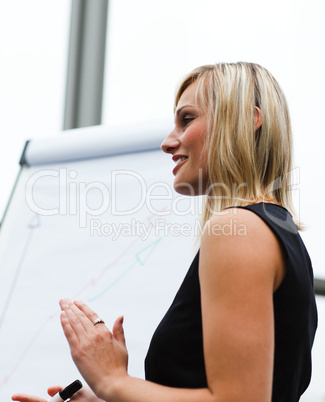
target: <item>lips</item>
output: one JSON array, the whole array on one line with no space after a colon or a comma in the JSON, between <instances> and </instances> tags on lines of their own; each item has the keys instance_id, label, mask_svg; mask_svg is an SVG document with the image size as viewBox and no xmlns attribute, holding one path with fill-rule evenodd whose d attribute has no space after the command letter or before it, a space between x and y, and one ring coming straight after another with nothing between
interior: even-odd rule
<instances>
[{"instance_id":1,"label":"lips","mask_svg":"<svg viewBox=\"0 0 325 402\"><path fill-rule=\"evenodd\" d=\"M174 155L172 159L176 164L175 169L174 167L173 171L174 176L179 167L185 163L188 158L187 156L183 155Z\"/></svg>"}]
</instances>

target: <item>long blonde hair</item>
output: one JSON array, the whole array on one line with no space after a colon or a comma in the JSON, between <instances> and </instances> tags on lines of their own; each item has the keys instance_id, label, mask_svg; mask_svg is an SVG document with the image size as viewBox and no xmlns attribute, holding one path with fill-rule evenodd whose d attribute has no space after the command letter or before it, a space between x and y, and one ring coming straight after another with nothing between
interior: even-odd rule
<instances>
[{"instance_id":1,"label":"long blonde hair","mask_svg":"<svg viewBox=\"0 0 325 402\"><path fill-rule=\"evenodd\" d=\"M198 67L188 74L179 85L175 99L175 109L182 94L191 83L197 81L196 101L207 114L208 120L208 128L206 145L208 152L209 189L207 194L205 208L202 222L204 225L214 212L218 212L230 206L243 206L263 200L267 202L275 202L286 208L296 220L292 199L291 182L292 160L292 142L290 118L286 99L279 85L269 71L257 64L242 62L236 63L223 63ZM262 126L255 131L255 112L257 106L262 112Z\"/></svg>"}]
</instances>

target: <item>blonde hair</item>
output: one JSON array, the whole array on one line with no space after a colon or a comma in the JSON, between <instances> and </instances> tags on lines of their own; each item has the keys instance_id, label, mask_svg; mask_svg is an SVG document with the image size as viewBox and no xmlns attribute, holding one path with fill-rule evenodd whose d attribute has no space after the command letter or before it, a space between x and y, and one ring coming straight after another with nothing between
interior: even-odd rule
<instances>
[{"instance_id":1,"label":"blonde hair","mask_svg":"<svg viewBox=\"0 0 325 402\"><path fill-rule=\"evenodd\" d=\"M257 64L240 62L236 63L223 63L198 67L186 76L180 84L175 97L175 110L182 94L190 84L197 81L196 101L207 115L208 119L207 141L205 145L208 149L208 163L209 185L202 224L205 224L214 212L218 212L230 206L243 206L260 201L275 202L286 208L296 220L293 206L291 188L292 150L291 124L286 99L279 85L269 71ZM255 132L255 119L256 107L260 108L262 115L262 124Z\"/></svg>"}]
</instances>

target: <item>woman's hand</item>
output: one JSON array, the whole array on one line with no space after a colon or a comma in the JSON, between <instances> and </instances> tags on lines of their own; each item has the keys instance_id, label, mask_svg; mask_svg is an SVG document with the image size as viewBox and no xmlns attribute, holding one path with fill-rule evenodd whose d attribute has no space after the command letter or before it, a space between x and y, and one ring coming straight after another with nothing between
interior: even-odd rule
<instances>
[{"instance_id":1,"label":"woman's hand","mask_svg":"<svg viewBox=\"0 0 325 402\"><path fill-rule=\"evenodd\" d=\"M23 393L17 393L12 396L12 400L14 401L25 402L47 402L47 400L43 398L32 395L28 395ZM63 387L59 386L53 386L48 388L48 392L49 396L53 396L57 393L63 389Z\"/></svg>"},{"instance_id":2,"label":"woman's hand","mask_svg":"<svg viewBox=\"0 0 325 402\"><path fill-rule=\"evenodd\" d=\"M76 393L72 398L71 396L71 401L80 402L100 402L101 400L96 397L89 387L84 387ZM47 399L31 395L21 393L17 393L12 396L12 401L27 402L47 402ZM53 396L64 388L61 386L53 386L49 387L47 391L49 396Z\"/></svg>"},{"instance_id":3,"label":"woman's hand","mask_svg":"<svg viewBox=\"0 0 325 402\"><path fill-rule=\"evenodd\" d=\"M100 398L107 398L109 391L111 385L116 384L118 380L127 376L128 353L126 348L123 327L123 317L119 317L115 322L111 333L104 323L93 324L94 320L98 319L98 315L85 304L78 300L73 303L68 299L61 299L60 304L62 310L61 317L61 322L64 332L69 344L72 357L81 374L95 393Z\"/></svg>"}]
</instances>

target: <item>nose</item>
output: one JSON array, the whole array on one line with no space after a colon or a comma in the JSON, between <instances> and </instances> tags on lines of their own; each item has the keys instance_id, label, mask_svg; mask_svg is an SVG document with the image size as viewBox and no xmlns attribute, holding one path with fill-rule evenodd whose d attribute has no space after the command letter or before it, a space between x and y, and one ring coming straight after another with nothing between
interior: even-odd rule
<instances>
[{"instance_id":1,"label":"nose","mask_svg":"<svg viewBox=\"0 0 325 402\"><path fill-rule=\"evenodd\" d=\"M161 145L161 148L163 152L173 154L174 151L179 147L180 143L180 142L176 134L176 130L174 129L164 140Z\"/></svg>"}]
</instances>

